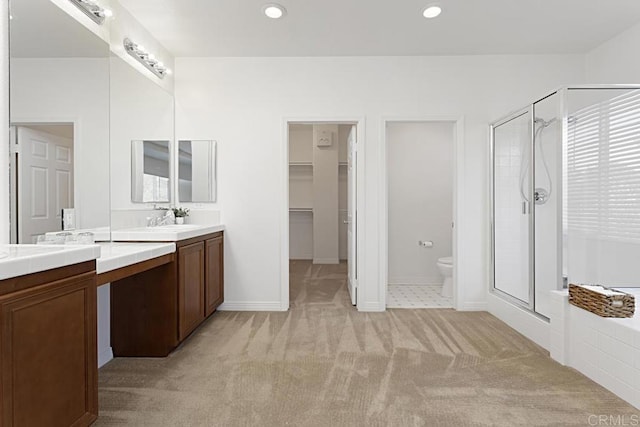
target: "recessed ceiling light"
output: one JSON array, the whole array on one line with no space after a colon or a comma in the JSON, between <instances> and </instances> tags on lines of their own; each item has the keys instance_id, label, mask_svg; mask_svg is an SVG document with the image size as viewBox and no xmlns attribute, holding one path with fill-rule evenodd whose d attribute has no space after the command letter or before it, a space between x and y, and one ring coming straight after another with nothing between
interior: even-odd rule
<instances>
[{"instance_id":1,"label":"recessed ceiling light","mask_svg":"<svg viewBox=\"0 0 640 427\"><path fill-rule=\"evenodd\" d=\"M279 19L285 16L286 14L286 9L281 5L273 3L274 4L268 4L263 7L263 11L266 16L272 19Z\"/></svg>"},{"instance_id":2,"label":"recessed ceiling light","mask_svg":"<svg viewBox=\"0 0 640 427\"><path fill-rule=\"evenodd\" d=\"M429 19L434 18L440 15L442 11L442 8L438 5L433 4L428 6L423 10L423 15L424 17Z\"/></svg>"}]
</instances>

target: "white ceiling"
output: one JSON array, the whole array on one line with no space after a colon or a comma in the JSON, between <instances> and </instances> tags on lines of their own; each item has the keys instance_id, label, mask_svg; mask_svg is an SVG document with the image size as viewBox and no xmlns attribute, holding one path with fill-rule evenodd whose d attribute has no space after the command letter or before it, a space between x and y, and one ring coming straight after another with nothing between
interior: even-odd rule
<instances>
[{"instance_id":1,"label":"white ceiling","mask_svg":"<svg viewBox=\"0 0 640 427\"><path fill-rule=\"evenodd\" d=\"M108 45L98 37L92 33L49 0L10 0L10 6L12 19L10 23L10 57L46 57L50 58L65 57L105 57L109 55Z\"/></svg>"},{"instance_id":2,"label":"white ceiling","mask_svg":"<svg viewBox=\"0 0 640 427\"><path fill-rule=\"evenodd\" d=\"M420 11L433 0L276 0L287 8L289 14L282 20L267 19L262 13L262 6L270 0L119 0L175 56L325 56L515 54L584 53L640 21L640 0L441 0L444 11L438 19L425 20Z\"/></svg>"}]
</instances>

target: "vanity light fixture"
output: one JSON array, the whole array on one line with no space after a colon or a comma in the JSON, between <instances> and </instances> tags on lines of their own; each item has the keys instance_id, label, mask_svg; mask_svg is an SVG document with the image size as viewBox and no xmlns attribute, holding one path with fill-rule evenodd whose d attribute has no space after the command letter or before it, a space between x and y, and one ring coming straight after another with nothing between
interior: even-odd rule
<instances>
[{"instance_id":1,"label":"vanity light fixture","mask_svg":"<svg viewBox=\"0 0 640 427\"><path fill-rule=\"evenodd\" d=\"M263 11L265 15L269 18L274 19L279 19L285 16L287 12L285 7L279 4L271 3L272 4L267 4L263 6Z\"/></svg>"},{"instance_id":2,"label":"vanity light fixture","mask_svg":"<svg viewBox=\"0 0 640 427\"><path fill-rule=\"evenodd\" d=\"M171 70L165 66L162 62L157 60L154 55L147 52L143 46L135 43L128 38L124 38L123 44L126 51L137 60L158 77L162 79L167 75L172 74Z\"/></svg>"},{"instance_id":3,"label":"vanity light fixture","mask_svg":"<svg viewBox=\"0 0 640 427\"><path fill-rule=\"evenodd\" d=\"M92 0L70 0L70 1L95 22L100 25L104 24L105 19L112 16L113 14L111 10L101 7L96 1Z\"/></svg>"},{"instance_id":4,"label":"vanity light fixture","mask_svg":"<svg viewBox=\"0 0 640 427\"><path fill-rule=\"evenodd\" d=\"M428 19L434 18L438 16L442 13L442 9L440 5L438 4L429 4L423 11L423 16Z\"/></svg>"}]
</instances>

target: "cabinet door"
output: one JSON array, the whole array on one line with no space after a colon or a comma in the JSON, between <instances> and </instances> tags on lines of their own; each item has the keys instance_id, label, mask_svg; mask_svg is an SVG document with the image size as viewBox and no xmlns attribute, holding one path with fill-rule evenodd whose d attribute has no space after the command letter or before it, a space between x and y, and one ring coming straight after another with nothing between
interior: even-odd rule
<instances>
[{"instance_id":1,"label":"cabinet door","mask_svg":"<svg viewBox=\"0 0 640 427\"><path fill-rule=\"evenodd\" d=\"M205 267L206 281L206 316L210 316L224 300L224 285L223 262L223 236L206 240L206 263Z\"/></svg>"},{"instance_id":2,"label":"cabinet door","mask_svg":"<svg viewBox=\"0 0 640 427\"><path fill-rule=\"evenodd\" d=\"M95 273L62 280L0 297L0 354L1 362L0 379L2 400L0 425L11 426L87 426L96 419L98 410L97 389L96 304Z\"/></svg>"},{"instance_id":3,"label":"cabinet door","mask_svg":"<svg viewBox=\"0 0 640 427\"><path fill-rule=\"evenodd\" d=\"M205 301L204 272L205 248L204 241L195 243L178 248L178 263L179 309L179 341L183 340L205 319L204 312Z\"/></svg>"}]
</instances>

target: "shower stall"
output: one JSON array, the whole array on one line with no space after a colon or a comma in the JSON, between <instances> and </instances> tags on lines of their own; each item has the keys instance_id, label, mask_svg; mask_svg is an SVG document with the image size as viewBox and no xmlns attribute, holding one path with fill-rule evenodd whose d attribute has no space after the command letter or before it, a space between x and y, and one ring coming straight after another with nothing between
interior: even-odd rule
<instances>
[{"instance_id":1,"label":"shower stall","mask_svg":"<svg viewBox=\"0 0 640 427\"><path fill-rule=\"evenodd\" d=\"M640 284L640 209L640 85L595 85L562 88L491 124L491 292L543 318L550 318L550 291L565 288L567 283L595 283L619 287Z\"/></svg>"}]
</instances>

